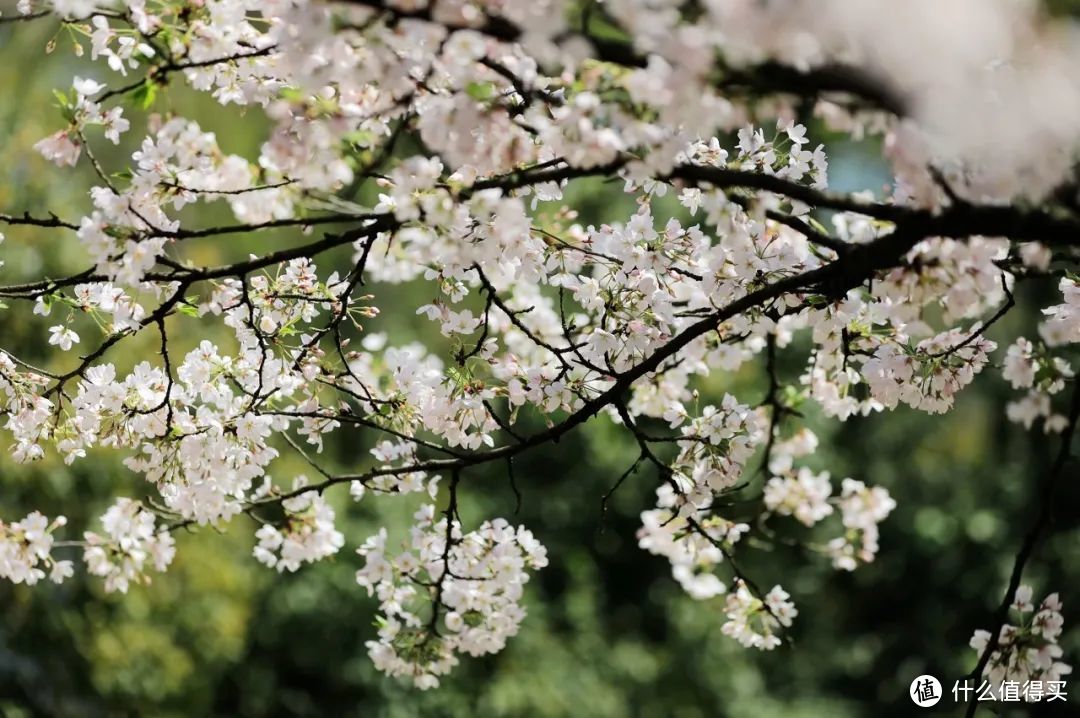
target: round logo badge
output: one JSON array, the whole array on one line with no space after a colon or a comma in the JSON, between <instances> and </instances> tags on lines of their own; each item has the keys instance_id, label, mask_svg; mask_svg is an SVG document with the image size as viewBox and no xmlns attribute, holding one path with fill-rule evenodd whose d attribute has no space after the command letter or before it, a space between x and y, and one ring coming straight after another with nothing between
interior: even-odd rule
<instances>
[{"instance_id":1,"label":"round logo badge","mask_svg":"<svg viewBox=\"0 0 1080 718\"><path fill-rule=\"evenodd\" d=\"M909 690L909 694L915 704L920 707L930 707L935 705L942 699L942 686L938 679L931 675L925 674L919 676L912 681Z\"/></svg>"}]
</instances>

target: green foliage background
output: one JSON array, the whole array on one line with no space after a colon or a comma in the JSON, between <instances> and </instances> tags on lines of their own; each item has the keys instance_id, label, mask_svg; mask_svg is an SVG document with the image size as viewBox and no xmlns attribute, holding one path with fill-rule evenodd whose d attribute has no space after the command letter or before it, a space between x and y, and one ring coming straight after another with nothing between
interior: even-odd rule
<instances>
[{"instance_id":1,"label":"green foliage background","mask_svg":"<svg viewBox=\"0 0 1080 718\"><path fill-rule=\"evenodd\" d=\"M671 580L666 562L636 549L637 514L650 506L658 477L643 468L615 494L603 519L599 499L636 456L634 442L602 418L558 443L516 459L514 470L523 498L518 514L504 464L466 473L463 515L468 523L499 514L528 525L549 548L553 563L530 583L527 621L504 653L465 662L437 691L420 693L375 673L365 653L376 606L352 580L360 560L347 548L331 561L281 576L251 559L254 525L240 517L224 536L209 530L180 535L174 569L124 596L105 596L96 582L78 576L61 587L0 585L0 716L521 716L836 717L912 715L907 686L918 673L936 673L947 686L975 663L967 642L974 629L989 626L1016 548L1035 511L1038 482L1057 441L1007 425L1002 409L1007 393L1000 379L985 375L945 418L902 410L836 424L809 417L823 444L812 465L888 487L900 506L883 526L881 558L853 575L834 571L823 560L792 549L743 549L744 568L764 586L782 581L800 607L792 646L764 654L748 652L720 634L721 604L693 602ZM0 208L77 217L87 210L92 174L54 169L29 148L60 125L50 88L68 86L75 71L67 35L59 35L53 56L42 53L54 27L0 27ZM145 496L148 486L104 450L68 467L54 457L26 467L15 464L0 451L0 516L13 520L33 508L68 515L72 532L91 526L114 495ZM1058 502L1053 535L1040 549L1027 577L1039 592L1062 590L1068 627L1077 623L1079 487L1073 471ZM73 238L51 231L11 229L2 248L2 282L81 270L87 261ZM266 126L256 110L242 119L174 86L152 109L179 112L216 131L224 150L255 157ZM368 329L389 331L394 343L437 336L413 309L432 298L426 286L374 287L383 315ZM350 547L384 524L402 528L416 502L392 498L351 504L342 490L334 500ZM23 303L0 313L0 336L32 362L48 363L47 325ZM834 182L848 187L881 185L873 148L830 143ZM258 238L228 237L199 245L189 257L204 264L297 241L295 233L282 232ZM624 218L628 209L617 185L591 184L573 189L586 223ZM716 374L703 389L706 399L730 390L751 403L764 396L764 379L753 365L734 375ZM362 467L372 437L342 429L321 460L338 470ZM148 332L109 356L121 369L154 357L157 339ZM136 122L119 149L97 141L105 165L120 170L143 134ZM205 337L227 345L230 337L211 323L198 332L186 327L174 340L176 357ZM795 382L806 354L785 351L782 378ZM280 482L309 469L297 459L285 459L274 468ZM189 216L206 225L226 219L224 208L209 206ZM1021 329L1015 315L993 330L997 339ZM1075 663L1079 632L1070 631L1063 644ZM79 325L86 347L97 339L90 327Z\"/></svg>"}]
</instances>

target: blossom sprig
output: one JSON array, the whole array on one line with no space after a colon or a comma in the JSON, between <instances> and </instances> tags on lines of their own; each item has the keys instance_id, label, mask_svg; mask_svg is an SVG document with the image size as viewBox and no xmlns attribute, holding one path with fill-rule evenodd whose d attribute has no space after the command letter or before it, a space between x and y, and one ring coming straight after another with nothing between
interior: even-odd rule
<instances>
[{"instance_id":1,"label":"blossom sprig","mask_svg":"<svg viewBox=\"0 0 1080 718\"><path fill-rule=\"evenodd\" d=\"M106 592L127 592L131 583L149 583L151 579L148 572L151 568L159 572L166 570L175 555L175 540L166 528L157 526L155 515L135 500L120 497L101 517L103 534L90 531L84 533L84 560L90 573L103 579Z\"/></svg>"},{"instance_id":2,"label":"blossom sprig","mask_svg":"<svg viewBox=\"0 0 1080 718\"><path fill-rule=\"evenodd\" d=\"M530 571L547 566L546 550L524 526L515 528L499 518L464 534L457 519L435 519L435 506L426 503L415 516L416 523L404 552L396 555L388 554L386 529L368 539L357 551L365 559L364 567L357 572L357 582L380 598L379 640L367 642L368 652L377 667L391 675L408 677L420 689L436 688L440 677L457 664L459 652L475 656L500 651L507 639L516 633L526 611L519 605Z\"/></svg>"},{"instance_id":3,"label":"blossom sprig","mask_svg":"<svg viewBox=\"0 0 1080 718\"><path fill-rule=\"evenodd\" d=\"M682 438L678 441L679 453L671 465L673 477L686 501L694 505L711 502L713 496L733 487L738 481L743 467L764 437L764 426L758 414L748 406L740 404L733 395L726 394L719 407L708 405L681 427ZM670 421L676 425L684 423L684 416L674 415Z\"/></svg>"},{"instance_id":4,"label":"blossom sprig","mask_svg":"<svg viewBox=\"0 0 1080 718\"><path fill-rule=\"evenodd\" d=\"M897 505L884 487L868 487L862 482L851 479L844 479L841 484L841 494L838 503L840 509L844 531L842 536L832 539L826 548L836 568L852 571L861 563L872 562L879 549L879 525Z\"/></svg>"},{"instance_id":5,"label":"blossom sprig","mask_svg":"<svg viewBox=\"0 0 1080 718\"><path fill-rule=\"evenodd\" d=\"M766 142L763 128L743 127L738 132L738 156L735 164L742 169L755 169L797 182L809 175L815 188L824 189L827 185L827 174L828 164L823 145L819 144L813 152L803 148L810 142L806 136L807 128L803 125L781 120L777 125L775 138Z\"/></svg>"},{"instance_id":6,"label":"blossom sprig","mask_svg":"<svg viewBox=\"0 0 1080 718\"><path fill-rule=\"evenodd\" d=\"M675 491L669 483L657 488L657 508L643 512L641 516L642 525L637 534L639 547L653 554L665 557L671 564L672 576L691 597L698 600L704 600L724 594L728 588L714 570L725 560L725 550L730 552L742 537L750 528L748 524L729 521L716 515L697 520L692 528L687 514L676 510L680 502Z\"/></svg>"},{"instance_id":7,"label":"blossom sprig","mask_svg":"<svg viewBox=\"0 0 1080 718\"><path fill-rule=\"evenodd\" d=\"M55 530L66 525L66 517L60 516L51 521L36 510L19 521L7 523L0 521L0 577L17 584L24 583L30 586L47 577L56 584L73 575L73 563L69 560L56 560L51 553L55 542L53 534Z\"/></svg>"},{"instance_id":8,"label":"blossom sprig","mask_svg":"<svg viewBox=\"0 0 1080 718\"><path fill-rule=\"evenodd\" d=\"M133 18L136 22L137 27L127 27L113 24L104 14L91 14L91 28L78 27L88 33L92 46L91 59L105 58L109 69L126 76L128 69L135 70L142 64L155 57L156 53L153 46L148 42L144 41L145 33L152 28L142 3L133 3ZM80 12L73 17L86 17L89 13L84 14ZM83 3L83 5L93 5L93 3Z\"/></svg>"},{"instance_id":9,"label":"blossom sprig","mask_svg":"<svg viewBox=\"0 0 1080 718\"><path fill-rule=\"evenodd\" d=\"M1008 347L1003 361L1002 376L1015 389L1027 389L1027 395L1009 403L1005 409L1009 420L1030 429L1037 419L1043 419L1043 429L1048 433L1055 433L1065 430L1068 421L1066 416L1053 410L1051 398L1061 392L1075 373L1070 362L1063 357L1056 355L1041 341L1037 345L1022 336Z\"/></svg>"},{"instance_id":10,"label":"blossom sprig","mask_svg":"<svg viewBox=\"0 0 1080 718\"><path fill-rule=\"evenodd\" d=\"M972 237L964 241L944 237L926 239L914 246L905 256L905 264L886 273L874 291L880 297L903 297L904 302L893 302L889 309L889 321L895 326L901 323L915 327L923 326L926 306L941 308L946 323L979 316L1003 303L1013 280L1009 273L1003 274L1000 264L1008 255L1010 244L1001 238Z\"/></svg>"},{"instance_id":11,"label":"blossom sprig","mask_svg":"<svg viewBox=\"0 0 1080 718\"><path fill-rule=\"evenodd\" d=\"M12 433L15 443L11 450L14 459L21 463L37 460L44 456L43 442L51 438L53 434L53 427L49 421L53 414L53 402L43 396L50 381L48 376L30 369L22 370L11 354L0 350L0 393L4 401L3 405L7 418L4 426Z\"/></svg>"},{"instance_id":12,"label":"blossom sprig","mask_svg":"<svg viewBox=\"0 0 1080 718\"><path fill-rule=\"evenodd\" d=\"M812 526L833 513L833 507L829 500L832 488L828 472L823 472L816 474L806 467L801 467L792 474L783 477L775 476L766 483L764 494L764 503L769 510L780 515L791 516L806 526Z\"/></svg>"},{"instance_id":13,"label":"blossom sprig","mask_svg":"<svg viewBox=\"0 0 1080 718\"><path fill-rule=\"evenodd\" d=\"M764 650L771 650L782 644L781 631L785 628L790 627L798 613L787 592L779 586L775 586L762 598L758 598L748 587L745 582L740 580L735 584L735 590L728 594L725 603L725 613L727 620L720 629L724 634L733 638L744 646Z\"/></svg>"},{"instance_id":14,"label":"blossom sprig","mask_svg":"<svg viewBox=\"0 0 1080 718\"><path fill-rule=\"evenodd\" d=\"M879 549L879 526L897 505L885 487L876 486L870 487L860 481L845 477L840 483L840 495L833 495L834 488L828 472L815 472L805 466L795 467L794 460L812 454L818 439L808 429L802 429L789 438L775 443L769 459L769 468L775 475L764 484L763 501L767 512L760 517L759 525L764 526L772 515L791 516L806 527L812 527L827 521L830 516L839 513L841 532L823 545L807 544L808 548L828 556L836 569L854 571L859 565L872 562Z\"/></svg>"},{"instance_id":15,"label":"blossom sprig","mask_svg":"<svg viewBox=\"0 0 1080 718\"><path fill-rule=\"evenodd\" d=\"M1039 334L1047 344L1052 347L1067 344L1080 343L1080 333L1076 329L1077 322L1080 321L1080 279L1070 276L1066 276L1059 281L1058 288L1065 302L1047 308L1043 311L1047 318L1039 327Z\"/></svg>"},{"instance_id":16,"label":"blossom sprig","mask_svg":"<svg viewBox=\"0 0 1080 718\"><path fill-rule=\"evenodd\" d=\"M1062 681L1072 673L1072 666L1060 660L1064 652L1058 642L1063 630L1064 621L1061 613L1063 605L1056 593L1049 594L1037 607L1032 603L1033 590L1030 586L1022 585L1017 588L1010 608L1014 622L1002 625L997 646L990 656L981 676L989 681L993 695L1001 697L1004 683L1010 682L1022 685L1034 681L1040 681L1045 685ZM991 634L984 630L976 630L969 644L980 656L988 647ZM1038 701L1042 696L1029 695L1025 690L1024 699Z\"/></svg>"},{"instance_id":17,"label":"blossom sprig","mask_svg":"<svg viewBox=\"0 0 1080 718\"><path fill-rule=\"evenodd\" d=\"M996 343L982 336L966 334L961 329L953 329L921 341L911 349L897 342L884 342L863 366L862 373L874 398L886 407L892 408L901 402L931 413L942 413L951 408L955 395L972 381L990 360L988 356L996 347Z\"/></svg>"},{"instance_id":18,"label":"blossom sprig","mask_svg":"<svg viewBox=\"0 0 1080 718\"><path fill-rule=\"evenodd\" d=\"M256 533L258 543L252 552L259 562L280 572L286 571L295 572L303 563L316 562L334 554L344 545L344 535L334 527L335 513L323 497L313 491L299 494L282 502L282 508L285 513L285 524L281 527L268 523L263 525ZM307 478L299 475L294 482L294 491L308 484Z\"/></svg>"},{"instance_id":19,"label":"blossom sprig","mask_svg":"<svg viewBox=\"0 0 1080 718\"><path fill-rule=\"evenodd\" d=\"M123 115L123 107L113 107L107 110L92 98L106 89L107 85L90 79L74 77L71 93L56 93L62 113L69 122L69 127L36 144L35 148L46 158L59 165L75 165L78 159L85 139L84 130L90 126L100 126L105 137L115 145L119 143L120 138L130 127L130 123Z\"/></svg>"}]
</instances>

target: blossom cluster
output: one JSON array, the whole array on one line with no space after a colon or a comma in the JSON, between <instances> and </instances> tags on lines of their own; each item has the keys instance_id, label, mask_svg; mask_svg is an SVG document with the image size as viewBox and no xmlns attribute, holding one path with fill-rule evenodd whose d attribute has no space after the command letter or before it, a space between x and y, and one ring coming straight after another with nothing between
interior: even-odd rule
<instances>
[{"instance_id":1,"label":"blossom cluster","mask_svg":"<svg viewBox=\"0 0 1080 718\"><path fill-rule=\"evenodd\" d=\"M45 568L49 569L48 577L58 584L73 573L72 561L54 559L51 554L54 542L53 531L67 523L62 515L51 522L36 510L19 521L7 523L0 521L0 577L16 583L34 584L46 577Z\"/></svg>"},{"instance_id":2,"label":"blossom cluster","mask_svg":"<svg viewBox=\"0 0 1080 718\"><path fill-rule=\"evenodd\" d=\"M84 559L90 574L103 578L105 591L126 593L131 583L150 583L148 572L151 567L158 572L165 571L175 555L175 542L167 528L157 526L155 515L130 498L119 498L101 517L103 534L89 531L84 533L85 546Z\"/></svg>"},{"instance_id":3,"label":"blossom cluster","mask_svg":"<svg viewBox=\"0 0 1080 718\"><path fill-rule=\"evenodd\" d=\"M641 513L642 528L638 530L638 546L653 554L663 556L670 562L673 576L694 599L702 600L723 594L727 588L713 570L749 529L747 524L728 520L720 516L702 514L712 508L715 498L731 490L739 479L744 466L762 439L763 429L757 413L727 394L719 407L710 405L703 408L700 414L681 426L681 436L677 442L680 451L670 465L667 482L658 488L656 508ZM672 416L672 424L682 424L687 416Z\"/></svg>"},{"instance_id":4,"label":"blossom cluster","mask_svg":"<svg viewBox=\"0 0 1080 718\"><path fill-rule=\"evenodd\" d=\"M818 550L830 557L835 568L853 572L860 563L872 562L879 549L879 524L884 521L897 505L885 487L868 487L863 482L848 478L841 480L839 497L833 495L834 488L828 472L815 472L806 467L794 467L794 460L811 454L817 445L817 438L808 430L804 429L787 439L776 443L769 468L775 474L765 485L763 499L768 515L791 516L806 527L815 526L839 511L841 532Z\"/></svg>"},{"instance_id":5,"label":"blossom cluster","mask_svg":"<svg viewBox=\"0 0 1080 718\"><path fill-rule=\"evenodd\" d=\"M92 125L101 126L105 137L115 144L119 143L120 135L129 129L130 123L123 116L123 107L114 107L104 112L99 104L90 98L106 89L106 85L93 80L76 77L74 78L71 96L64 95L60 96L62 109L72 125L67 129L59 131L35 144L35 148L46 158L60 166L74 166L79 158L85 138L84 132L86 127Z\"/></svg>"},{"instance_id":6,"label":"blossom cluster","mask_svg":"<svg viewBox=\"0 0 1080 718\"><path fill-rule=\"evenodd\" d=\"M1010 420L1030 429L1037 420L1042 420L1043 429L1048 433L1062 432L1068 424L1067 417L1054 407L1053 397L1062 391L1075 374L1071 362L1060 353L1071 344L1080 343L1080 333L1076 328L1080 318L1080 285L1075 278L1067 276L1058 281L1058 288L1065 302L1043 309L1046 319L1038 325L1039 340L1035 342L1021 336L1009 347L1003 362L1002 375L1014 389L1027 390L1024 396L1007 404L1007 414Z\"/></svg>"},{"instance_id":7,"label":"blossom cluster","mask_svg":"<svg viewBox=\"0 0 1080 718\"><path fill-rule=\"evenodd\" d=\"M106 185L93 188L91 192L95 210L81 221L78 236L99 272L123 286L136 287L165 252L166 244L175 239L180 223L165 212L166 205L177 211L200 198L200 194L228 192L246 189L252 184L253 170L242 157L221 153L213 133L204 133L198 125L183 118L173 118L160 126L153 135L144 139L139 150L132 154L134 167L126 187L117 187L105 177Z\"/></svg>"},{"instance_id":8,"label":"blossom cluster","mask_svg":"<svg viewBox=\"0 0 1080 718\"><path fill-rule=\"evenodd\" d=\"M681 426L681 436L678 441L679 453L671 464L672 478L678 488L680 498L697 508L706 507L716 495L732 488L739 480L743 467L756 450L764 435L764 426L758 414L748 406L740 404L734 396L726 394L719 407L709 405L703 408L700 414ZM682 417L675 417L673 424L682 423Z\"/></svg>"},{"instance_id":9,"label":"blossom cluster","mask_svg":"<svg viewBox=\"0 0 1080 718\"><path fill-rule=\"evenodd\" d=\"M718 516L712 516L690 524L685 511L675 511L680 502L675 490L667 483L657 489L657 508L641 514L642 526L638 533L638 546L655 555L664 556L671 564L673 576L691 597L700 600L708 599L723 594L727 588L712 569L723 562L726 551L731 551L739 540L750 528L748 524L728 521Z\"/></svg>"},{"instance_id":10,"label":"blossom cluster","mask_svg":"<svg viewBox=\"0 0 1080 718\"><path fill-rule=\"evenodd\" d=\"M738 581L734 590L726 597L725 612L727 620L722 627L722 632L738 641L741 645L770 651L782 643L779 632L784 628L790 627L798 612L793 603L789 601L789 594L779 586L774 586L765 596L760 598L754 595L743 581Z\"/></svg>"},{"instance_id":11,"label":"blossom cluster","mask_svg":"<svg viewBox=\"0 0 1080 718\"><path fill-rule=\"evenodd\" d=\"M1030 429L1036 420L1042 419L1044 429L1047 433L1063 431L1067 425L1067 419L1063 414L1055 412L1052 405L1052 397L1064 389L1067 381L1073 378L1074 372L1070 363L1063 357L1052 354L1049 347L1041 342L1037 346L1024 337L1019 337L1008 349L1003 361L1002 376L1015 389L1027 389L1027 395L1008 404L1006 410L1009 419Z\"/></svg>"},{"instance_id":12,"label":"blossom cluster","mask_svg":"<svg viewBox=\"0 0 1080 718\"><path fill-rule=\"evenodd\" d=\"M258 541L253 553L259 562L280 572L286 571L295 572L304 562L315 562L334 554L344 545L344 535L334 527L335 513L323 497L314 492L306 492L285 500L281 504L286 516L285 525L281 528L269 523L262 526L255 534ZM297 489L307 484L306 477L300 476L295 481Z\"/></svg>"},{"instance_id":13,"label":"blossom cluster","mask_svg":"<svg viewBox=\"0 0 1080 718\"><path fill-rule=\"evenodd\" d=\"M841 495L838 501L845 534L830 541L827 548L835 567L850 571L855 570L859 562L867 563L872 561L878 550L879 525L897 505L884 487L868 487L862 482L846 478L841 485Z\"/></svg>"},{"instance_id":14,"label":"blossom cluster","mask_svg":"<svg viewBox=\"0 0 1080 718\"><path fill-rule=\"evenodd\" d=\"M1001 628L997 645L990 656L983 671L983 677L989 681L994 695L1001 696L1002 683L1009 682L1023 684L1029 681L1059 682L1072 673L1072 667L1061 661L1063 650L1058 642L1063 629L1062 603L1056 593L1050 594L1036 607L1032 602L1033 591L1030 586L1022 585L1017 588L1010 609L1016 618L1016 624L1006 623ZM976 630L969 645L982 656L988 646L992 634L984 630Z\"/></svg>"},{"instance_id":15,"label":"blossom cluster","mask_svg":"<svg viewBox=\"0 0 1080 718\"><path fill-rule=\"evenodd\" d=\"M380 599L379 639L366 644L375 666L391 675L406 676L422 689L438 686L439 678L457 664L459 652L477 656L500 651L509 637L515 635L526 611L520 604L530 571L547 566L546 550L525 527L513 527L501 518L487 522L465 534L456 518L435 520L435 506L426 503L416 514L410 540L401 553L392 554L387 546L387 531L383 529L357 549L365 564L355 575L358 583Z\"/></svg>"},{"instance_id":16,"label":"blossom cluster","mask_svg":"<svg viewBox=\"0 0 1080 718\"><path fill-rule=\"evenodd\" d=\"M923 340L911 348L896 342L883 343L863 367L862 372L874 399L887 408L894 408L901 402L931 413L943 413L951 408L956 394L969 384L988 362L988 356L996 347L995 343L983 337L970 335L958 329L953 329Z\"/></svg>"}]
</instances>

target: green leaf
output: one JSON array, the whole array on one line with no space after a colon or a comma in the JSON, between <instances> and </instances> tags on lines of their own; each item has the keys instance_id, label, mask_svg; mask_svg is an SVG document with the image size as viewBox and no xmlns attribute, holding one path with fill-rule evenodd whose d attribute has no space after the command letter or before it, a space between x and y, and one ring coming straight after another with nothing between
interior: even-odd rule
<instances>
[{"instance_id":1,"label":"green leaf","mask_svg":"<svg viewBox=\"0 0 1080 718\"><path fill-rule=\"evenodd\" d=\"M808 222L812 228L825 235L829 237L830 233L829 230L820 221L813 217L808 217Z\"/></svg>"},{"instance_id":2,"label":"green leaf","mask_svg":"<svg viewBox=\"0 0 1080 718\"><path fill-rule=\"evenodd\" d=\"M781 401L787 407L795 409L805 403L806 397L802 389L789 384L784 386L781 391Z\"/></svg>"},{"instance_id":3,"label":"green leaf","mask_svg":"<svg viewBox=\"0 0 1080 718\"><path fill-rule=\"evenodd\" d=\"M144 82L135 89L130 95L132 103L143 110L149 109L153 104L156 98L157 90L157 84L148 78Z\"/></svg>"},{"instance_id":4,"label":"green leaf","mask_svg":"<svg viewBox=\"0 0 1080 718\"><path fill-rule=\"evenodd\" d=\"M283 87L278 92L278 96L285 101L294 102L300 102L306 99L306 96L299 89L292 87Z\"/></svg>"},{"instance_id":5,"label":"green leaf","mask_svg":"<svg viewBox=\"0 0 1080 718\"><path fill-rule=\"evenodd\" d=\"M494 83L488 82L478 82L474 81L469 83L465 88L468 95L474 99L481 102L490 100L495 94L495 87Z\"/></svg>"},{"instance_id":6,"label":"green leaf","mask_svg":"<svg viewBox=\"0 0 1080 718\"><path fill-rule=\"evenodd\" d=\"M367 130L356 130L346 134L344 138L348 145L357 147L366 148L372 147L376 141L376 137L374 133Z\"/></svg>"}]
</instances>

